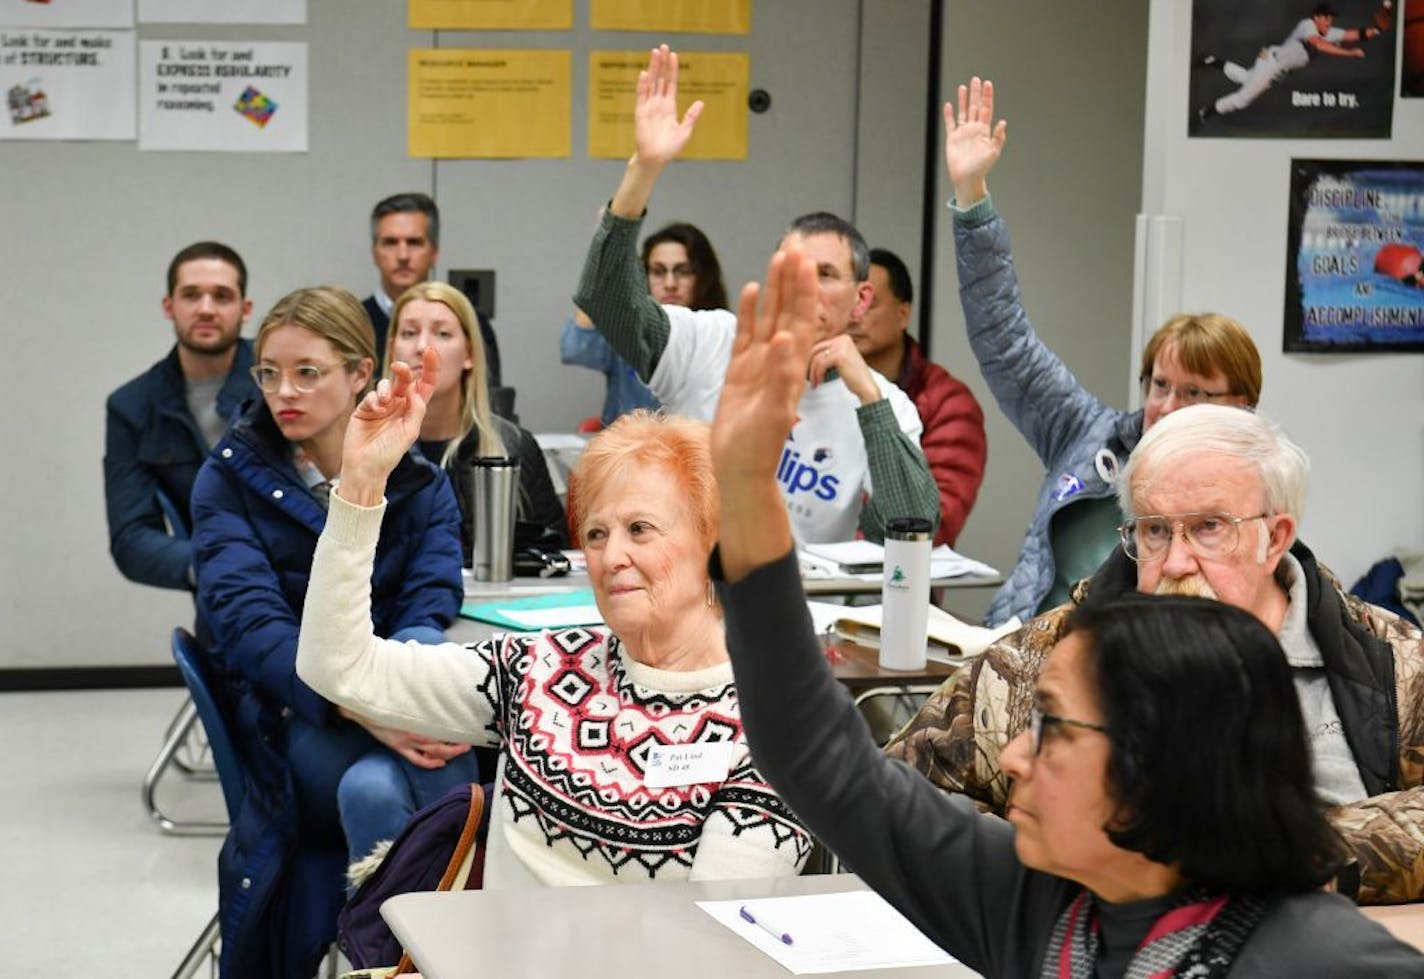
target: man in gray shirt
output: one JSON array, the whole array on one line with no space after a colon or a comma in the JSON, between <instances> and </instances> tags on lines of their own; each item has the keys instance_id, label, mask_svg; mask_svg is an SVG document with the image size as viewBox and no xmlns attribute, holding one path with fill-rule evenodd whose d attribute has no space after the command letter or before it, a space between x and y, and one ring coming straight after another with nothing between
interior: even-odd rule
<instances>
[{"instance_id":1,"label":"man in gray shirt","mask_svg":"<svg viewBox=\"0 0 1424 979\"><path fill-rule=\"evenodd\" d=\"M251 344L239 334L253 307L246 295L247 271L239 253L219 242L203 241L184 248L170 261L162 309L173 324L176 342L165 358L109 395L106 406L105 492L111 554L123 575L135 582L167 588L191 590L194 584L191 561L189 498L194 479L211 446L217 442L238 405L258 392L249 374L254 362Z\"/></svg>"}]
</instances>

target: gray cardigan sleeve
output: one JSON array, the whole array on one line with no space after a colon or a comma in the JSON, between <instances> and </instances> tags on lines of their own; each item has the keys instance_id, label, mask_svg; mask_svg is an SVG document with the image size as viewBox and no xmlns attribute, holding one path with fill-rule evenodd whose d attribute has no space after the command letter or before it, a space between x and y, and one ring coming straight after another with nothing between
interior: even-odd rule
<instances>
[{"instance_id":1,"label":"gray cardigan sleeve","mask_svg":"<svg viewBox=\"0 0 1424 979\"><path fill-rule=\"evenodd\" d=\"M642 220L617 217L606 210L590 245L573 301L591 320L620 356L635 369L645 384L649 381L668 342L671 327L666 313L648 292L646 276L637 252L636 243Z\"/></svg>"}]
</instances>

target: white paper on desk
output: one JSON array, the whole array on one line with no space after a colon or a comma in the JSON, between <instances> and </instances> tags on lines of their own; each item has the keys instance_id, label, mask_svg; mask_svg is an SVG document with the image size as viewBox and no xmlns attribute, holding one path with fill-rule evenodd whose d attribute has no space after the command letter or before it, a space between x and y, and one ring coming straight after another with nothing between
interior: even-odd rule
<instances>
[{"instance_id":1,"label":"white paper on desk","mask_svg":"<svg viewBox=\"0 0 1424 979\"><path fill-rule=\"evenodd\" d=\"M868 572L848 573L846 567L882 564L884 547L866 540L803 545L798 551L798 560L803 577L847 577L862 580L875 580L883 577L883 571L879 569ZM939 545L930 552L930 576L932 580L974 575L997 577L998 573L993 567L958 553L947 545Z\"/></svg>"},{"instance_id":2,"label":"white paper on desk","mask_svg":"<svg viewBox=\"0 0 1424 979\"><path fill-rule=\"evenodd\" d=\"M931 551L930 560L930 579L957 577L970 574L998 577L998 571L988 565L958 553L947 545L940 545Z\"/></svg>"},{"instance_id":3,"label":"white paper on desk","mask_svg":"<svg viewBox=\"0 0 1424 979\"><path fill-rule=\"evenodd\" d=\"M814 557L831 562L843 569L847 566L879 565L883 563L884 550L882 546L867 540L850 540L850 541L807 544L801 548L804 552Z\"/></svg>"},{"instance_id":4,"label":"white paper on desk","mask_svg":"<svg viewBox=\"0 0 1424 979\"><path fill-rule=\"evenodd\" d=\"M931 643L954 648L960 657L971 657L979 655L996 639L1020 628L1020 622L1016 617L993 629L967 623L931 604L927 617L927 636ZM858 606L835 606L836 613L833 623L847 622L866 627L866 631L878 634L881 624L883 604ZM868 636L858 634L850 637L863 644L874 645L878 643L867 642ZM953 658L935 657L932 651L931 657L946 662L953 662ZM819 613L823 616L829 615L830 608ZM812 611L813 621L817 619L817 610Z\"/></svg>"},{"instance_id":5,"label":"white paper on desk","mask_svg":"<svg viewBox=\"0 0 1424 979\"><path fill-rule=\"evenodd\" d=\"M586 447L588 439L581 435L570 433L539 433L534 436L536 442L543 451L577 450L581 451Z\"/></svg>"},{"instance_id":6,"label":"white paper on desk","mask_svg":"<svg viewBox=\"0 0 1424 979\"><path fill-rule=\"evenodd\" d=\"M773 898L696 902L702 909L796 975L821 974L855 970L949 964L955 961L873 891L861 890L849 892ZM739 916L739 909L744 905L755 915L758 909L793 937L793 944L787 946Z\"/></svg>"},{"instance_id":7,"label":"white paper on desk","mask_svg":"<svg viewBox=\"0 0 1424 979\"><path fill-rule=\"evenodd\" d=\"M498 614L530 630L567 628L587 624L591 622L602 622L602 616L595 605L540 608L495 609Z\"/></svg>"}]
</instances>

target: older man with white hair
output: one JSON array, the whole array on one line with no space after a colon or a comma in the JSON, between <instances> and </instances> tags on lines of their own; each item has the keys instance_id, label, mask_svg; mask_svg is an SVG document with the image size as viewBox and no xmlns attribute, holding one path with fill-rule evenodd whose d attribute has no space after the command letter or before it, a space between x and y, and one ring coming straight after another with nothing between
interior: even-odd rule
<instances>
[{"instance_id":1,"label":"older man with white hair","mask_svg":"<svg viewBox=\"0 0 1424 979\"><path fill-rule=\"evenodd\" d=\"M1058 641L1073 605L1108 599L1128 591L1198 594L1249 610L1275 632L1293 672L1310 740L1317 791L1355 859L1337 885L1363 903L1417 902L1424 894L1424 635L1392 613L1349 596L1296 536L1306 493L1309 459L1272 423L1250 411L1204 404L1171 414L1146 433L1121 474L1122 544L1091 578L1077 584L1069 603L1036 617L948 680L888 748L946 790L966 794L1001 812L1009 784L998 763L1000 748L1027 726L1034 686L1044 655ZM1070 739L1082 733L1061 726L1051 736Z\"/></svg>"}]
</instances>

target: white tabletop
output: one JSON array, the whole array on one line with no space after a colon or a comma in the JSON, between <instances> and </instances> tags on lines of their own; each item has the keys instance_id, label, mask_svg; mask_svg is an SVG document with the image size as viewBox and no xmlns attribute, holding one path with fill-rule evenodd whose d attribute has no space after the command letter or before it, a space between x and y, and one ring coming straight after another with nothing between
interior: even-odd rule
<instances>
[{"instance_id":1,"label":"white tabletop","mask_svg":"<svg viewBox=\"0 0 1424 979\"><path fill-rule=\"evenodd\" d=\"M820 875L761 880L639 884L514 890L411 893L388 899L381 912L427 979L479 979L490 976L577 976L581 979L627 979L724 976L740 979L785 979L789 974L777 962L698 908L695 901L746 899L863 889L860 879L850 875ZM862 970L837 975L886 979L957 979L979 975L961 964L947 966Z\"/></svg>"}]
</instances>

